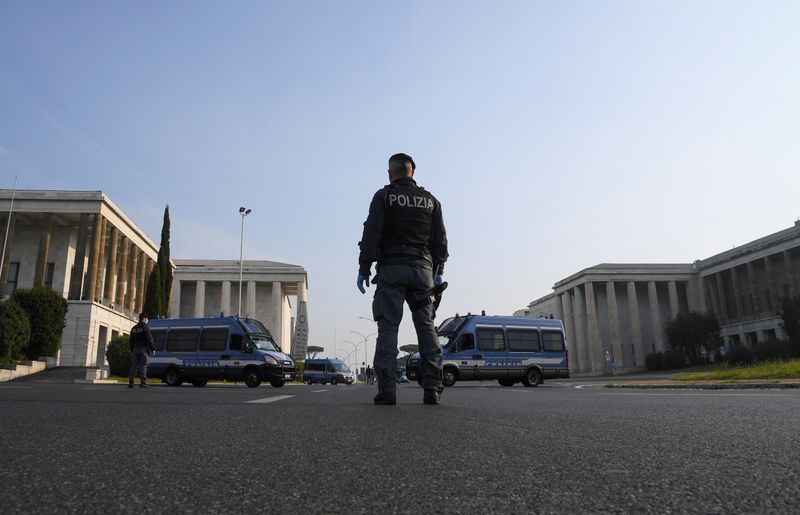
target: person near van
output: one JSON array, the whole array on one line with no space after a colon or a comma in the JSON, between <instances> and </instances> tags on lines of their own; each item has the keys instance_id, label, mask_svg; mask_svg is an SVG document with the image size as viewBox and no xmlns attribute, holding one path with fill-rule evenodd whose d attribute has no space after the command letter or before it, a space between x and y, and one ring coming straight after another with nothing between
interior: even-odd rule
<instances>
[{"instance_id":1,"label":"person near van","mask_svg":"<svg viewBox=\"0 0 800 515\"><path fill-rule=\"evenodd\" d=\"M155 347L153 338L148 323L148 316L144 313L140 313L138 322L131 330L129 340L130 349L132 354L132 362L129 374L129 381L128 388L133 388L134 383L134 379L138 372L140 379L140 388L149 388L146 381L148 360L148 355L154 351Z\"/></svg>"},{"instance_id":2,"label":"person near van","mask_svg":"<svg viewBox=\"0 0 800 515\"><path fill-rule=\"evenodd\" d=\"M375 404L396 405L396 375L398 348L398 328L402 318L404 302L408 302L417 334L419 350L422 357L420 369L424 388L423 403L438 404L442 390L442 354L438 344L433 320L435 313L431 298L434 286L442 283L444 264L448 257L446 232L444 227L441 204L431 193L418 186L414 179L415 163L409 155L401 153L390 156L388 166L389 184L375 193L372 199L360 243L359 268L356 285L363 295L369 284L372 263L377 262L376 277L372 282L377 285L373 300L373 317L378 325L378 335L373 364L378 383L378 393L373 400Z\"/></svg>"}]
</instances>

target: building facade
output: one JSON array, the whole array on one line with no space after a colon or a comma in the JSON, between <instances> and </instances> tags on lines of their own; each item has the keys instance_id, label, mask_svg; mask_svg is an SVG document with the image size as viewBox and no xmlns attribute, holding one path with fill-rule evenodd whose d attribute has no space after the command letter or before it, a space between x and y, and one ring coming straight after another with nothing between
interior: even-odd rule
<instances>
[{"instance_id":1,"label":"building facade","mask_svg":"<svg viewBox=\"0 0 800 515\"><path fill-rule=\"evenodd\" d=\"M645 354L668 349L663 326L680 312L696 311L713 314L719 322L724 343L729 346L752 344L770 339L785 337L776 311L780 298L798 295L800 291L800 220L792 227L692 264L601 264L581 271L556 283L551 294L531 302L526 309L514 313L521 316L554 316L563 320L570 345L570 369L572 373L597 375L619 371L643 369Z\"/></svg>"},{"instance_id":2,"label":"building facade","mask_svg":"<svg viewBox=\"0 0 800 515\"><path fill-rule=\"evenodd\" d=\"M297 306L306 303L308 286L307 272L302 266L266 261L242 261L240 290L240 261L210 260L192 260L174 259L175 267L172 295L172 315L180 318L242 314L240 316L258 319L270 330L276 342L287 353L291 351L294 326L291 310L291 297L295 297Z\"/></svg>"},{"instance_id":3,"label":"building facade","mask_svg":"<svg viewBox=\"0 0 800 515\"><path fill-rule=\"evenodd\" d=\"M0 277L0 291L5 298L16 289L46 286L67 298L68 310L60 354L57 358L58 365L94 367L104 364L106 346L112 337L128 332L134 323L134 314L141 310L144 300L145 282L157 259L158 247L101 191L59 191L21 190L15 192L11 210L12 190L0 190L0 223L6 245Z\"/></svg>"},{"instance_id":4,"label":"building facade","mask_svg":"<svg viewBox=\"0 0 800 515\"><path fill-rule=\"evenodd\" d=\"M58 366L101 367L107 365L105 354L108 343L116 336L129 333L143 307L146 282L157 261L158 246L101 191L62 191L20 190L13 193L13 210L11 190L0 190L0 238L7 241L0 277L0 294L6 298L17 289L43 285L52 289L67 299L68 309L61 350L55 361ZM277 343L287 352L292 343L293 325L290 296L296 297L300 314L305 317L308 282L306 271L301 266L265 261L244 261L242 269L241 315L261 320L271 330ZM173 287L171 298L171 316L180 318L238 314L240 267L237 261L189 260L173 260ZM307 322L304 318L301 325L307 336Z\"/></svg>"}]
</instances>

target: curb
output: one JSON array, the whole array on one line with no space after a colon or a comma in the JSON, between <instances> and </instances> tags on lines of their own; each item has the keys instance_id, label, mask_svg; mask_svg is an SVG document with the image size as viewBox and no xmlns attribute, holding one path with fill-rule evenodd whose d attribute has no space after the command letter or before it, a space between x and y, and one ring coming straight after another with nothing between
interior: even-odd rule
<instances>
[{"instance_id":1,"label":"curb","mask_svg":"<svg viewBox=\"0 0 800 515\"><path fill-rule=\"evenodd\" d=\"M693 383L683 384L619 384L609 383L604 386L607 388L617 388L622 389L626 388L645 389L667 389L694 390L698 389L703 390L732 390L755 389L800 389L800 383L791 382L785 383L726 383L704 384Z\"/></svg>"}]
</instances>

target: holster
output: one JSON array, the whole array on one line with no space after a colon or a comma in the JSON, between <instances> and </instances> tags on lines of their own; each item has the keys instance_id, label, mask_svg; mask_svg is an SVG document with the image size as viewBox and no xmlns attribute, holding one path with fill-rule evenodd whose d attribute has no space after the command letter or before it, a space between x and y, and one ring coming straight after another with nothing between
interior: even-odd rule
<instances>
[{"instance_id":1,"label":"holster","mask_svg":"<svg viewBox=\"0 0 800 515\"><path fill-rule=\"evenodd\" d=\"M427 291L417 298L413 299L409 299L408 304L412 312L433 303L434 312L433 315L434 317L441 301L443 292L448 286L448 282L444 282L435 286L431 289Z\"/></svg>"}]
</instances>

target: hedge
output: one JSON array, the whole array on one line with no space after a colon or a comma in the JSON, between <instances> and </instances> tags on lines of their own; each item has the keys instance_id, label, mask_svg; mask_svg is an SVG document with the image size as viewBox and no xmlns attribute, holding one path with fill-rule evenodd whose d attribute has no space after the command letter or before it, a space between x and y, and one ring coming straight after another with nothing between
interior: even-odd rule
<instances>
[{"instance_id":1,"label":"hedge","mask_svg":"<svg viewBox=\"0 0 800 515\"><path fill-rule=\"evenodd\" d=\"M30 323L27 315L17 302L11 299L0 301L0 365L12 364L24 357L23 351L25 347L29 342L31 333Z\"/></svg>"},{"instance_id":2,"label":"hedge","mask_svg":"<svg viewBox=\"0 0 800 515\"><path fill-rule=\"evenodd\" d=\"M66 324L67 302L61 295L46 287L35 287L31 289L19 289L15 291L12 297L27 314L30 324L30 341L23 351L31 359L37 359L41 356L56 356L61 347L62 332Z\"/></svg>"},{"instance_id":3,"label":"hedge","mask_svg":"<svg viewBox=\"0 0 800 515\"><path fill-rule=\"evenodd\" d=\"M106 358L109 364L109 368L112 376L124 377L128 377L132 362L132 357L129 344L129 335L121 335L111 339L107 347L106 354Z\"/></svg>"}]
</instances>

